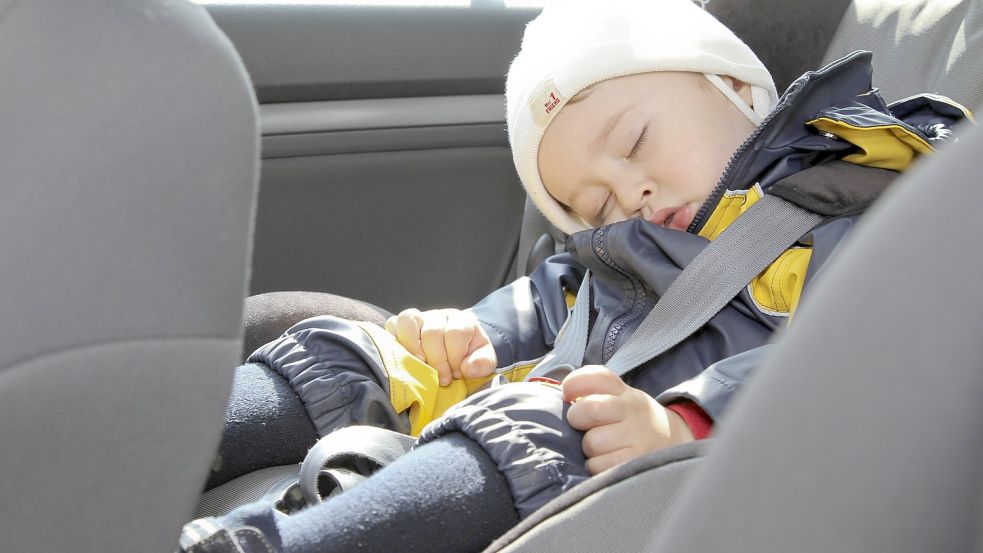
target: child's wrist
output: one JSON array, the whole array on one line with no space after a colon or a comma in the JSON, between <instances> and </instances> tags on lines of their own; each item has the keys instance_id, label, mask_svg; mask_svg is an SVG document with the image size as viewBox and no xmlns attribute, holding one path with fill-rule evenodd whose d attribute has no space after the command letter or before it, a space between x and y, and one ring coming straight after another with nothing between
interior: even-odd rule
<instances>
[{"instance_id":1,"label":"child's wrist","mask_svg":"<svg viewBox=\"0 0 983 553\"><path fill-rule=\"evenodd\" d=\"M690 441L708 438L712 431L713 421L696 403L686 400L679 400L667 405L666 409L679 420L689 437L686 441Z\"/></svg>"}]
</instances>

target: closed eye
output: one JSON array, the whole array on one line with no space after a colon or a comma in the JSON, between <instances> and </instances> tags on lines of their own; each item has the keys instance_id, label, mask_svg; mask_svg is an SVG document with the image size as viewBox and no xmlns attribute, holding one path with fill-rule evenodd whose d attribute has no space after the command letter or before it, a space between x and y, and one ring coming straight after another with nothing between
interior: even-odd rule
<instances>
[{"instance_id":1,"label":"closed eye","mask_svg":"<svg viewBox=\"0 0 983 553\"><path fill-rule=\"evenodd\" d=\"M631 160L635 159L639 151L643 145L647 136L647 130L648 126L646 125L642 130L627 157L627 159Z\"/></svg>"}]
</instances>

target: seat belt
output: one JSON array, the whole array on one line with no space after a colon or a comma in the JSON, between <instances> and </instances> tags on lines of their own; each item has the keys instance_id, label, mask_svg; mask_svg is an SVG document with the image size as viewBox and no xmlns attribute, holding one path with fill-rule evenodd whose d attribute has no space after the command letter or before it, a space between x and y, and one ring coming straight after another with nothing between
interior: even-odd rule
<instances>
[{"instance_id":1,"label":"seat belt","mask_svg":"<svg viewBox=\"0 0 983 553\"><path fill-rule=\"evenodd\" d=\"M608 361L606 366L621 376L667 351L700 329L785 251L825 218L776 196L765 195L732 223L724 232L704 248L673 282L636 330Z\"/></svg>"},{"instance_id":2,"label":"seat belt","mask_svg":"<svg viewBox=\"0 0 983 553\"><path fill-rule=\"evenodd\" d=\"M700 329L738 294L759 274L806 233L823 220L824 216L802 208L782 198L766 194L704 248L671 284L640 325L604 366L622 375L670 349ZM582 364L589 329L590 289L588 274L582 284L568 323L557 339L555 348L527 375L527 379L552 375L555 379L557 367L578 367Z\"/></svg>"},{"instance_id":3,"label":"seat belt","mask_svg":"<svg viewBox=\"0 0 983 553\"><path fill-rule=\"evenodd\" d=\"M526 377L526 381L532 378L553 378L561 381L563 374L552 374L559 367L581 367L589 332L590 298L592 273L586 270L582 282L578 290L573 308L567 322L563 325L554 342L554 347L532 370ZM569 369L561 369L561 373L567 371Z\"/></svg>"}]
</instances>

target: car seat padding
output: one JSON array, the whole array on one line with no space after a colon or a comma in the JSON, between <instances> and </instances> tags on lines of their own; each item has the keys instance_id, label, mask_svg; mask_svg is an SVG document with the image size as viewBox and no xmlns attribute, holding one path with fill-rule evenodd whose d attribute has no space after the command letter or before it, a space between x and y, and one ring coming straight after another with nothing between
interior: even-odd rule
<instances>
[{"instance_id":1,"label":"car seat padding","mask_svg":"<svg viewBox=\"0 0 983 553\"><path fill-rule=\"evenodd\" d=\"M490 545L483 553L504 553L519 548L530 551L556 550L550 547L560 536L563 542L575 543L585 551L642 551L637 545L638 539L665 522L677 499L700 464L710 440L680 445L638 458L613 468L587 480L546 504ZM639 497L644 497L647 505L657 503L660 508L647 510L643 516L645 532L638 532L640 516L626 514L633 511ZM635 527L623 532L619 532L619 526Z\"/></svg>"}]
</instances>

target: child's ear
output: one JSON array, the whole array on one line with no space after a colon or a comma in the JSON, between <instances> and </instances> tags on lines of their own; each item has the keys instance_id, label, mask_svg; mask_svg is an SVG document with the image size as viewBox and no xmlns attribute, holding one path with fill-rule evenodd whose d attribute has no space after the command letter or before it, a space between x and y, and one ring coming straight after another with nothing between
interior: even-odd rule
<instances>
[{"instance_id":1,"label":"child's ear","mask_svg":"<svg viewBox=\"0 0 983 553\"><path fill-rule=\"evenodd\" d=\"M738 95L749 107L754 108L753 103L751 86L749 84L726 75L719 75L720 79L722 80L735 91Z\"/></svg>"}]
</instances>

